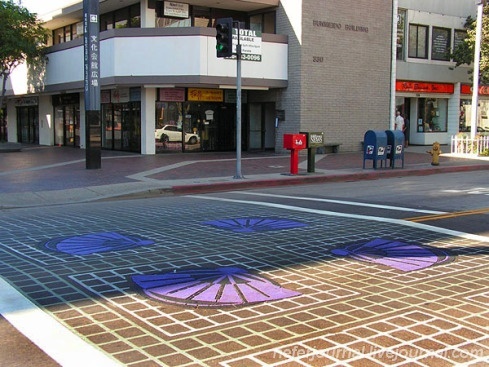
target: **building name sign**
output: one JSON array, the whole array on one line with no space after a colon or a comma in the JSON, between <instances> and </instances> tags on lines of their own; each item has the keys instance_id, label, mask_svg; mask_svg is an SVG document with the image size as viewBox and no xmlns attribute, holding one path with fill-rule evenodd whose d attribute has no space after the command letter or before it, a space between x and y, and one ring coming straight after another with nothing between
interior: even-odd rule
<instances>
[{"instance_id":1,"label":"building name sign","mask_svg":"<svg viewBox=\"0 0 489 367\"><path fill-rule=\"evenodd\" d=\"M365 33L369 33L369 28L366 26L349 24L345 24L334 22L318 20L313 20L313 26L317 27L326 28L333 30L346 31Z\"/></svg>"}]
</instances>

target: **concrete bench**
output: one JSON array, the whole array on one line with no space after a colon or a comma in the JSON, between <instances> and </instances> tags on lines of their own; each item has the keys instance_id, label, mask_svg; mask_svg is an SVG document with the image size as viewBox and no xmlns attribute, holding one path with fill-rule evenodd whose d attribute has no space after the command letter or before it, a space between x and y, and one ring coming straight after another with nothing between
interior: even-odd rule
<instances>
[{"instance_id":1,"label":"concrete bench","mask_svg":"<svg viewBox=\"0 0 489 367\"><path fill-rule=\"evenodd\" d=\"M335 142L329 143L327 142L322 145L322 146L317 148L317 153L322 154L326 153L326 149L330 148L333 153L338 153L339 151L339 147L343 144L341 143L333 143Z\"/></svg>"}]
</instances>

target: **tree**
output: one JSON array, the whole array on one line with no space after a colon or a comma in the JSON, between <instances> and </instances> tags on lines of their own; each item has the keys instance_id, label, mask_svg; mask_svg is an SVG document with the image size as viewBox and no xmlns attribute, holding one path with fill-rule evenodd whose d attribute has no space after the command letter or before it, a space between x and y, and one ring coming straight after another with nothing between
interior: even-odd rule
<instances>
[{"instance_id":1,"label":"tree","mask_svg":"<svg viewBox=\"0 0 489 367\"><path fill-rule=\"evenodd\" d=\"M45 37L47 36L47 32L42 26L36 15L31 13L26 9L13 3L13 0L0 0L0 76L2 80L0 99L0 111L4 106L7 81L14 69L19 65L25 62L35 65L44 60Z\"/></svg>"},{"instance_id":2,"label":"tree","mask_svg":"<svg viewBox=\"0 0 489 367\"><path fill-rule=\"evenodd\" d=\"M467 32L467 36L464 41L459 44L454 50L451 56L456 63L456 66L465 65L463 64L470 65L474 62L474 56L476 32L476 26L477 20L469 16L466 21L465 26ZM480 66L480 84L489 84L489 5L485 5L483 9L481 43ZM471 69L470 73L474 73Z\"/></svg>"}]
</instances>

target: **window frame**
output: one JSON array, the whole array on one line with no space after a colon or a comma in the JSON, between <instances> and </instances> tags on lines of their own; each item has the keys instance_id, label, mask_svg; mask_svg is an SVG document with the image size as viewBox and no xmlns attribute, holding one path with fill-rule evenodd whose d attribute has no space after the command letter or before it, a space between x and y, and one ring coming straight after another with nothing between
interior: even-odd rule
<instances>
[{"instance_id":1,"label":"window frame","mask_svg":"<svg viewBox=\"0 0 489 367\"><path fill-rule=\"evenodd\" d=\"M429 34L430 27L427 25L417 24L409 23L408 46L408 57L410 58L423 59L427 60L429 56L428 49L429 42L430 38L430 32ZM420 30L425 30L425 35L424 44L420 46ZM415 41L414 39L415 46L413 51L413 42L412 37L415 36ZM413 34L412 31L414 28L417 34Z\"/></svg>"}]
</instances>

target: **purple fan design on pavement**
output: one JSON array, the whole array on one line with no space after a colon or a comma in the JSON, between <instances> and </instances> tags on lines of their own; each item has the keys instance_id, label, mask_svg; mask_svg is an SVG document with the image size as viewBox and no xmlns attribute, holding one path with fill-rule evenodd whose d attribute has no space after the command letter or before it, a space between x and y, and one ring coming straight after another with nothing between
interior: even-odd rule
<instances>
[{"instance_id":1,"label":"purple fan design on pavement","mask_svg":"<svg viewBox=\"0 0 489 367\"><path fill-rule=\"evenodd\" d=\"M147 296L153 299L169 303L189 306L210 307L238 306L293 297L301 294L298 292L283 288L277 284L261 276L252 274L245 270L237 267L221 267L213 269L200 269L149 275L138 275L132 276L132 280L143 292Z\"/></svg>"},{"instance_id":2,"label":"purple fan design on pavement","mask_svg":"<svg viewBox=\"0 0 489 367\"><path fill-rule=\"evenodd\" d=\"M154 241L136 237L123 235L115 232L100 232L90 234L68 237L55 238L41 244L41 246L49 250L76 255L86 255L103 252L124 250L154 244Z\"/></svg>"},{"instance_id":3,"label":"purple fan design on pavement","mask_svg":"<svg viewBox=\"0 0 489 367\"><path fill-rule=\"evenodd\" d=\"M269 231L289 229L307 226L307 224L287 219L271 218L236 218L232 219L226 219L203 222L203 224L222 229L229 230L240 233L247 233Z\"/></svg>"},{"instance_id":4,"label":"purple fan design on pavement","mask_svg":"<svg viewBox=\"0 0 489 367\"><path fill-rule=\"evenodd\" d=\"M406 243L383 239L376 239L364 244L356 244L348 246L344 248L333 249L331 252L336 255L343 256L347 256L361 261L374 263L388 266L392 268L406 272L421 270L436 265L448 263L454 259L447 250L432 247Z\"/></svg>"}]
</instances>

